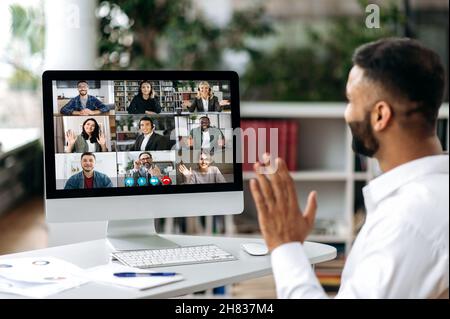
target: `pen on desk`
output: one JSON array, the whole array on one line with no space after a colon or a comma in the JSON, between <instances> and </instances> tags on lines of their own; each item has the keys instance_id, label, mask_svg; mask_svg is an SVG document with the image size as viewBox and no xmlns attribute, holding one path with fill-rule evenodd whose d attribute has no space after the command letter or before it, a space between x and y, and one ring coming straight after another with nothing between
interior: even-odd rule
<instances>
[{"instance_id":1,"label":"pen on desk","mask_svg":"<svg viewBox=\"0 0 450 319\"><path fill-rule=\"evenodd\" d=\"M158 272L144 273L126 272L121 272L119 273L114 273L114 276L119 277L139 277L158 276L173 276L177 275L177 273L171 272Z\"/></svg>"}]
</instances>

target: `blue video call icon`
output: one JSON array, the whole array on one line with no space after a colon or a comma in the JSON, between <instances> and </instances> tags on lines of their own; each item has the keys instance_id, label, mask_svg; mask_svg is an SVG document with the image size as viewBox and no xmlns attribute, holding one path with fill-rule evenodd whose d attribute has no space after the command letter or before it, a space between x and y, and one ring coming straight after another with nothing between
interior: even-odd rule
<instances>
[{"instance_id":1,"label":"blue video call icon","mask_svg":"<svg viewBox=\"0 0 450 319\"><path fill-rule=\"evenodd\" d=\"M140 186L145 186L147 183L147 181L145 177L139 177L137 180L137 184Z\"/></svg>"},{"instance_id":2,"label":"blue video call icon","mask_svg":"<svg viewBox=\"0 0 450 319\"><path fill-rule=\"evenodd\" d=\"M128 177L126 178L125 179L125 186L130 187L134 185L134 179L132 177Z\"/></svg>"},{"instance_id":3,"label":"blue video call icon","mask_svg":"<svg viewBox=\"0 0 450 319\"><path fill-rule=\"evenodd\" d=\"M158 184L159 182L158 178L154 176L150 178L150 184L154 186Z\"/></svg>"}]
</instances>

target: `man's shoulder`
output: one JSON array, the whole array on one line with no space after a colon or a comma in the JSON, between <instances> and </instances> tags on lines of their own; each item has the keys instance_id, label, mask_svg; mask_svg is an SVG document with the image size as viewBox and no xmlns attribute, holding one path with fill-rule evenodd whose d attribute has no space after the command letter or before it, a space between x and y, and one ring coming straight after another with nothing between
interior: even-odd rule
<instances>
[{"instance_id":1,"label":"man's shoulder","mask_svg":"<svg viewBox=\"0 0 450 319\"><path fill-rule=\"evenodd\" d=\"M105 174L98 171L94 171L94 175L102 178L105 178L109 179L109 177Z\"/></svg>"},{"instance_id":2,"label":"man's shoulder","mask_svg":"<svg viewBox=\"0 0 450 319\"><path fill-rule=\"evenodd\" d=\"M216 166L210 166L211 172L215 174L220 173L220 171L218 167Z\"/></svg>"},{"instance_id":3,"label":"man's shoulder","mask_svg":"<svg viewBox=\"0 0 450 319\"><path fill-rule=\"evenodd\" d=\"M82 172L79 172L75 174L70 177L69 177L68 181L71 181L81 178L82 174Z\"/></svg>"},{"instance_id":4,"label":"man's shoulder","mask_svg":"<svg viewBox=\"0 0 450 319\"><path fill-rule=\"evenodd\" d=\"M98 98L92 95L88 95L88 99L91 100L92 100L96 101L101 102Z\"/></svg>"}]
</instances>

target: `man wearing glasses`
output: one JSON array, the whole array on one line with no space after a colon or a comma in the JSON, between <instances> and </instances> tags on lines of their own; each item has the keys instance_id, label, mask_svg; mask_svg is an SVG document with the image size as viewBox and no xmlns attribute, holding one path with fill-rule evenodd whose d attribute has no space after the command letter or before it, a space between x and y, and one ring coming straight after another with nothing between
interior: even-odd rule
<instances>
[{"instance_id":1,"label":"man wearing glasses","mask_svg":"<svg viewBox=\"0 0 450 319\"><path fill-rule=\"evenodd\" d=\"M71 99L60 111L61 114L66 115L96 115L107 112L109 111L109 107L104 104L97 98L88 94L89 85L86 80L82 80L77 82L77 87L79 95Z\"/></svg>"},{"instance_id":2,"label":"man wearing glasses","mask_svg":"<svg viewBox=\"0 0 450 319\"><path fill-rule=\"evenodd\" d=\"M151 177L157 177L160 181L163 176L159 167L154 164L152 156L149 152L142 152L138 157L138 158L134 163L134 167L130 171L129 175L134 178L135 184L139 185L140 183L139 178L145 178L145 184L148 184Z\"/></svg>"}]
</instances>

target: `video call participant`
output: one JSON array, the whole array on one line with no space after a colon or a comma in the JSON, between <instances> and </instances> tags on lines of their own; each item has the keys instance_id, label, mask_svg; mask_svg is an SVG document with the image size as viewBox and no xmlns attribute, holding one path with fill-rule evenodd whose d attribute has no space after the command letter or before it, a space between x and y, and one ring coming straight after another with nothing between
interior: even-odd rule
<instances>
[{"instance_id":1,"label":"video call participant","mask_svg":"<svg viewBox=\"0 0 450 319\"><path fill-rule=\"evenodd\" d=\"M60 113L64 115L97 115L102 113L109 112L109 107L101 102L100 100L93 96L88 95L88 91L89 87L87 81L82 80L77 82L77 87L79 94L78 96L71 99L65 106L61 108Z\"/></svg>"},{"instance_id":2,"label":"video call participant","mask_svg":"<svg viewBox=\"0 0 450 319\"><path fill-rule=\"evenodd\" d=\"M211 155L215 151L223 148L225 144L224 136L221 130L217 128L210 125L210 119L206 116L200 117L200 126L191 130L188 141L188 146L192 149L206 149L210 150Z\"/></svg>"},{"instance_id":3,"label":"video call participant","mask_svg":"<svg viewBox=\"0 0 450 319\"><path fill-rule=\"evenodd\" d=\"M198 165L198 170L192 170L192 168L188 169L182 162L179 166L179 172L182 174L185 184L199 184L222 183L227 183L224 177L220 171L217 166L211 166L212 160L210 155L206 153L201 152Z\"/></svg>"},{"instance_id":4,"label":"video call participant","mask_svg":"<svg viewBox=\"0 0 450 319\"><path fill-rule=\"evenodd\" d=\"M150 118L145 116L140 119L139 124L140 129L141 133L137 138L135 142L131 147L130 151L146 151L163 150L165 147L165 143L163 137L155 132L154 131L155 126L153 120Z\"/></svg>"},{"instance_id":5,"label":"video call participant","mask_svg":"<svg viewBox=\"0 0 450 319\"><path fill-rule=\"evenodd\" d=\"M81 189L104 188L108 188L113 187L112 183L109 177L104 174L94 170L96 158L94 154L90 152L84 152L81 156L81 163L82 171L70 177L67 181L65 185L64 189Z\"/></svg>"},{"instance_id":6,"label":"video call participant","mask_svg":"<svg viewBox=\"0 0 450 319\"><path fill-rule=\"evenodd\" d=\"M140 83L139 89L139 93L135 96L133 98L128 108L128 114L159 114L161 111L161 107L158 99L155 95L155 93L151 84L149 80L145 80Z\"/></svg>"},{"instance_id":7,"label":"video call participant","mask_svg":"<svg viewBox=\"0 0 450 319\"><path fill-rule=\"evenodd\" d=\"M139 177L145 177L148 184L150 179L150 178L154 176L158 178L160 181L163 176L160 169L157 165L153 163L152 155L148 152L142 152L138 157L138 158L134 163L134 167L129 172L129 176L133 177L136 185Z\"/></svg>"},{"instance_id":8,"label":"video call participant","mask_svg":"<svg viewBox=\"0 0 450 319\"><path fill-rule=\"evenodd\" d=\"M214 95L212 90L208 82L202 81L199 85L197 95L188 108L189 112L195 112L196 110L199 112L221 112L224 105L230 105L229 101L225 100L219 102L218 98Z\"/></svg>"},{"instance_id":9,"label":"video call participant","mask_svg":"<svg viewBox=\"0 0 450 319\"><path fill-rule=\"evenodd\" d=\"M346 86L348 102L345 112L345 120L351 130L353 151L369 157L374 157L383 173L362 189L367 211L366 221L356 238L343 268L340 287L335 298L384 299L414 299L449 298L449 155L444 153L436 131L437 121L445 90L445 67L438 54L427 48L418 41L406 38L385 38L356 48ZM277 169L270 169L270 155L261 163L255 163L256 179L250 180L250 188L257 208L260 227L270 252L278 298L328 298L308 260L303 243L312 229L317 211L317 192L310 192L303 211L298 204L298 193L284 161L279 159L275 162Z\"/></svg>"},{"instance_id":10,"label":"video call participant","mask_svg":"<svg viewBox=\"0 0 450 319\"><path fill-rule=\"evenodd\" d=\"M106 141L104 133L100 129L99 125L94 118L89 118L83 122L82 127L82 133L78 136L71 130L67 130L66 135L67 145L64 152L68 153L101 152L108 152L106 145Z\"/></svg>"}]
</instances>

